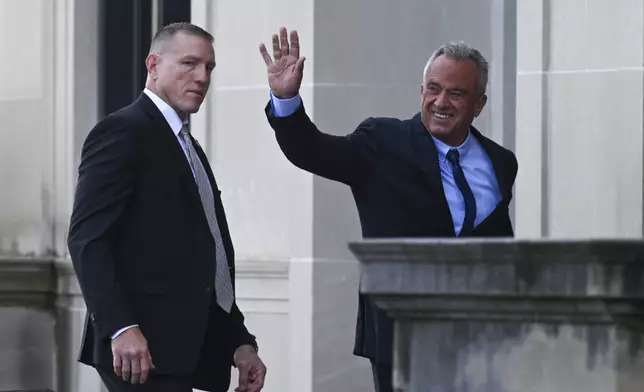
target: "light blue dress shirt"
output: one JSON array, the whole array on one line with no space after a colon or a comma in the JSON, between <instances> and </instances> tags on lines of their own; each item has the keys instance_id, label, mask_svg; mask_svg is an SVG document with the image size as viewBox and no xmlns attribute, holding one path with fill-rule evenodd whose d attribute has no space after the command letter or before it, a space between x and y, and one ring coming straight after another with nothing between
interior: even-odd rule
<instances>
[{"instance_id":1,"label":"light blue dress shirt","mask_svg":"<svg viewBox=\"0 0 644 392\"><path fill-rule=\"evenodd\" d=\"M457 147L451 147L432 136L438 152L440 172L445 194L450 210L456 235L460 233L465 215L465 209L464 198L455 181L450 163L446 158L447 152L453 148L459 149L460 163L467 181L474 195L476 201L477 213L474 223L475 227L485 220L496 208L502 198L493 166L489 157L479 142L470 132L463 144ZM302 101L300 94L288 99L281 99L274 96L271 91L271 103L274 117L285 117L294 113L299 107Z\"/></svg>"},{"instance_id":2,"label":"light blue dress shirt","mask_svg":"<svg viewBox=\"0 0 644 392\"><path fill-rule=\"evenodd\" d=\"M465 141L459 147L452 147L432 136L438 152L440 172L446 198L451 212L455 233L459 235L465 215L465 205L463 196L455 181L451 164L446 157L447 152L453 148L457 149L460 157L459 162L476 201L477 212L474 224L474 228L482 222L493 212L502 199L493 166L487 154L476 138L469 132Z\"/></svg>"}]
</instances>

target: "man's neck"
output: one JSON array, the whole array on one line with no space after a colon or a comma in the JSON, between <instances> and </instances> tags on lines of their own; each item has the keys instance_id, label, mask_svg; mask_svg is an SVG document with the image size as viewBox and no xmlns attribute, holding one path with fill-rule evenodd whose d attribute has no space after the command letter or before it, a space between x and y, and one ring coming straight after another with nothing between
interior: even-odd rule
<instances>
[{"instance_id":1,"label":"man's neck","mask_svg":"<svg viewBox=\"0 0 644 392\"><path fill-rule=\"evenodd\" d=\"M432 136L451 147L458 147L462 145L466 140L469 133L469 127L464 131L455 132L449 135L436 135L432 134Z\"/></svg>"},{"instance_id":2,"label":"man's neck","mask_svg":"<svg viewBox=\"0 0 644 392\"><path fill-rule=\"evenodd\" d=\"M187 115L181 111L179 110L170 103L168 98L162 93L158 90L156 88L154 85L148 83L145 87L147 89L154 93L157 97L164 101L166 104L172 108L184 123L187 119Z\"/></svg>"}]
</instances>

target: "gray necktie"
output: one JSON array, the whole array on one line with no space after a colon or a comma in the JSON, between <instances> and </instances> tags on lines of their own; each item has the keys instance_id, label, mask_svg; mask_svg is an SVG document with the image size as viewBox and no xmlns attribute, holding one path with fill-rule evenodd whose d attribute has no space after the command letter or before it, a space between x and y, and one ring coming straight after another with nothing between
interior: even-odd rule
<instances>
[{"instance_id":1,"label":"gray necktie","mask_svg":"<svg viewBox=\"0 0 644 392\"><path fill-rule=\"evenodd\" d=\"M199 193L201 200L207 219L210 230L214 238L216 249L216 268L215 285L216 299L219 306L229 313L234 301L234 294L230 274L228 268L228 263L215 211L214 197L211 185L203 165L197 154L185 124L181 129L180 134L186 146L189 161L195 175Z\"/></svg>"}]
</instances>

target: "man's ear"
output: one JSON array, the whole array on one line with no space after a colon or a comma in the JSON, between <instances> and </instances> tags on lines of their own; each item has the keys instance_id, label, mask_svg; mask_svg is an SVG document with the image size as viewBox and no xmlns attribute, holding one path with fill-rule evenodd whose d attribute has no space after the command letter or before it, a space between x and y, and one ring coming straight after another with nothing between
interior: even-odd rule
<instances>
[{"instance_id":1,"label":"man's ear","mask_svg":"<svg viewBox=\"0 0 644 392\"><path fill-rule=\"evenodd\" d=\"M148 72L148 73L153 80L157 78L157 66L159 61L159 57L158 54L154 53L149 53L145 61L146 68Z\"/></svg>"},{"instance_id":2,"label":"man's ear","mask_svg":"<svg viewBox=\"0 0 644 392\"><path fill-rule=\"evenodd\" d=\"M483 109L487 101L487 95L483 94L478 100L476 106L475 117L478 117Z\"/></svg>"}]
</instances>

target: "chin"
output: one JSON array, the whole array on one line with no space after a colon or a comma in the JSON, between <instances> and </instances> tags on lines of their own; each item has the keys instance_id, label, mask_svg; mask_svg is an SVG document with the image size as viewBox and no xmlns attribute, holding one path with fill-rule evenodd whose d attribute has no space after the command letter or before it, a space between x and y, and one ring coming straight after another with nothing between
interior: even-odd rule
<instances>
[{"instance_id":1,"label":"chin","mask_svg":"<svg viewBox=\"0 0 644 392\"><path fill-rule=\"evenodd\" d=\"M190 105L186 106L184 112L190 114L197 113L199 110L201 105L199 104L195 105Z\"/></svg>"},{"instance_id":2,"label":"chin","mask_svg":"<svg viewBox=\"0 0 644 392\"><path fill-rule=\"evenodd\" d=\"M431 124L430 129L431 133L435 135L447 136L453 133L453 127L449 127L449 128L442 126L438 126Z\"/></svg>"}]
</instances>

